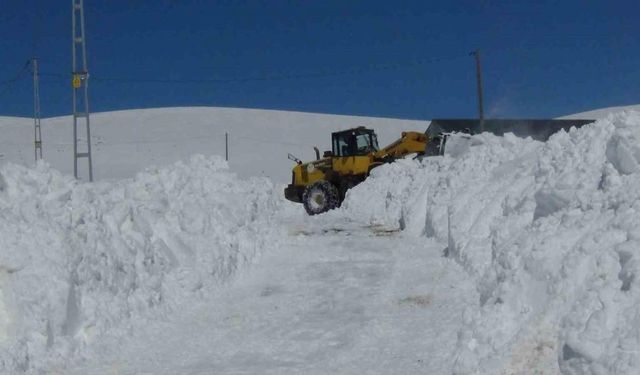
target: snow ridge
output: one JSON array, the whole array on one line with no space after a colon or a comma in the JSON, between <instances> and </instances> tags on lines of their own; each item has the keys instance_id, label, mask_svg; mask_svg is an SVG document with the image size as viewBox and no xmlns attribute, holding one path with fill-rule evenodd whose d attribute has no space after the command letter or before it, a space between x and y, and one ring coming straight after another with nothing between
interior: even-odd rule
<instances>
[{"instance_id":1,"label":"snow ridge","mask_svg":"<svg viewBox=\"0 0 640 375\"><path fill-rule=\"evenodd\" d=\"M88 350L90 344L100 338L121 336L152 314L160 314L176 307L181 299L195 298L226 282L262 252L278 244L277 230L270 223L281 199L268 179L258 178L242 181L229 171L225 161L217 157L194 156L187 162L139 173L134 179L83 185L40 162L34 169L8 164L0 168L0 318L1 372L34 372L53 368Z\"/></svg>"},{"instance_id":2,"label":"snow ridge","mask_svg":"<svg viewBox=\"0 0 640 375\"><path fill-rule=\"evenodd\" d=\"M629 111L612 115L582 128L558 133L545 143L508 136L501 138L488 134L455 137L447 155L420 161L407 160L378 168L370 179L349 193L343 209L346 215L374 224L400 228L415 236L435 237L448 245L444 252L475 278L480 298L477 305L468 307L463 315L464 327L457 335L455 374L524 373L602 374L607 373L634 374L640 371L640 220L640 113Z\"/></svg>"}]
</instances>

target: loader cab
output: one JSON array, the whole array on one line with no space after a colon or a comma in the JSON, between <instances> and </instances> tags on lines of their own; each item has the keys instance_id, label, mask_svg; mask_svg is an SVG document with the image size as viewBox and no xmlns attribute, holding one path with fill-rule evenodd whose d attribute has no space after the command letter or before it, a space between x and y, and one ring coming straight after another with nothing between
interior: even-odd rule
<instances>
[{"instance_id":1,"label":"loader cab","mask_svg":"<svg viewBox=\"0 0 640 375\"><path fill-rule=\"evenodd\" d=\"M376 133L371 129L367 129L362 127L332 133L332 142L333 156L337 157L360 156L365 156L372 152L377 152L379 149Z\"/></svg>"}]
</instances>

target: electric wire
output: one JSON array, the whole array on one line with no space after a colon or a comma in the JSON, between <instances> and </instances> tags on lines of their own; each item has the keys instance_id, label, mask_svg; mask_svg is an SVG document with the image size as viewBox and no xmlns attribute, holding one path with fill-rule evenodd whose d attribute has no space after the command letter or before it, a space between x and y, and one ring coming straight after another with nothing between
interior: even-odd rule
<instances>
[{"instance_id":1,"label":"electric wire","mask_svg":"<svg viewBox=\"0 0 640 375\"><path fill-rule=\"evenodd\" d=\"M418 59L392 63L383 63L373 64L341 70L321 70L312 72L300 73L275 73L258 76L252 76L228 78L217 78L187 79L181 78L177 79L167 78L145 78L115 77L92 75L90 80L100 82L129 83L166 83L170 84L189 83L217 83L221 84L230 83L246 83L255 82L292 80L341 76L356 75L377 71L395 70L434 63L454 60L468 57L466 53L455 56L444 57L425 59ZM39 74L44 77L48 77L68 79L68 75L57 73L43 73Z\"/></svg>"},{"instance_id":2,"label":"electric wire","mask_svg":"<svg viewBox=\"0 0 640 375\"><path fill-rule=\"evenodd\" d=\"M14 85L16 83L22 79L26 77L29 72L30 60L28 60L24 65L15 75L8 79L0 82L0 96L2 96L9 92Z\"/></svg>"},{"instance_id":3,"label":"electric wire","mask_svg":"<svg viewBox=\"0 0 640 375\"><path fill-rule=\"evenodd\" d=\"M2 81L0 81L0 86L6 85L10 85L21 79L23 74L29 68L30 60L27 60L25 64L21 67L19 71L10 78L6 80Z\"/></svg>"},{"instance_id":4,"label":"electric wire","mask_svg":"<svg viewBox=\"0 0 640 375\"><path fill-rule=\"evenodd\" d=\"M121 145L133 145L156 144L178 144L191 141L204 140L209 140L213 139L218 140L224 140L225 136L223 133L218 135L203 135L190 137L186 137L166 139L147 140L127 141L109 141L99 140L95 142L95 146L107 147ZM230 140L246 140L263 144L272 144L303 147L307 147L308 146L298 143L277 141L269 139L262 139L253 137L239 136L232 136L230 133ZM73 142L47 142L51 146L72 146ZM0 142L0 145L16 145L20 144L29 145L32 143L26 142L15 142Z\"/></svg>"}]
</instances>

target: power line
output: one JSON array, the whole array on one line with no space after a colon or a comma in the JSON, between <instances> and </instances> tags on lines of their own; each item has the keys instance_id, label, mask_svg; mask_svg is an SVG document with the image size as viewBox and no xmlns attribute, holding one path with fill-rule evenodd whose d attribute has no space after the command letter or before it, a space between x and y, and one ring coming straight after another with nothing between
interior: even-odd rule
<instances>
[{"instance_id":1,"label":"power line","mask_svg":"<svg viewBox=\"0 0 640 375\"><path fill-rule=\"evenodd\" d=\"M235 139L240 139L247 140L260 143L275 144L293 146L304 146L302 145L297 143L287 142L277 141L262 139L255 138L243 136L236 136Z\"/></svg>"},{"instance_id":2,"label":"power line","mask_svg":"<svg viewBox=\"0 0 640 375\"><path fill-rule=\"evenodd\" d=\"M213 135L202 135L190 137L186 137L166 139L149 140L127 141L98 141L97 144L106 147L117 145L133 145L156 144L177 144L190 141L215 139L218 140L224 139L224 133ZM273 140L242 136L235 136L234 139L248 140L251 141L264 144L273 144L293 146L306 147L308 146L298 143L277 141ZM72 146L73 142L48 142L47 144L51 146ZM24 142L0 142L0 145L11 145L22 144L27 145L30 143Z\"/></svg>"},{"instance_id":3,"label":"power line","mask_svg":"<svg viewBox=\"0 0 640 375\"><path fill-rule=\"evenodd\" d=\"M314 72L300 73L270 74L259 76L238 77L226 79L219 78L207 79L185 79L181 78L177 79L167 78L141 78L92 76L92 81L122 83L219 83L247 83L252 82L275 81L293 80L311 78L319 78L337 76L357 75L375 71L395 70L434 63L459 59L466 58L466 55L455 56L425 59L419 59L393 63L384 63L374 64L342 70L323 70ZM55 73L41 73L41 76L67 79L67 75Z\"/></svg>"},{"instance_id":4,"label":"power line","mask_svg":"<svg viewBox=\"0 0 640 375\"><path fill-rule=\"evenodd\" d=\"M10 85L16 82L23 77L24 74L27 70L29 68L30 60L27 60L27 61L24 65L12 78L2 81L0 81L0 86L9 85Z\"/></svg>"},{"instance_id":5,"label":"power line","mask_svg":"<svg viewBox=\"0 0 640 375\"><path fill-rule=\"evenodd\" d=\"M4 81L0 81L0 87L4 86L4 89L0 90L0 96L2 96L8 92L13 86L17 82L22 79L26 77L29 72L30 60L28 60L22 68L11 78Z\"/></svg>"}]
</instances>

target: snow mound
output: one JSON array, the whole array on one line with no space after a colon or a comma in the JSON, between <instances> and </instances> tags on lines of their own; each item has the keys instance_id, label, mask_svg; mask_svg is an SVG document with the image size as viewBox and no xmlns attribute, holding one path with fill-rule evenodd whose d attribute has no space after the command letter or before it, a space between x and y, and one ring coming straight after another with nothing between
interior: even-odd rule
<instances>
[{"instance_id":1,"label":"snow mound","mask_svg":"<svg viewBox=\"0 0 640 375\"><path fill-rule=\"evenodd\" d=\"M425 158L422 162L406 160L376 169L370 179L352 190L343 205L345 214L372 224L401 228L411 235L436 237L445 244L444 254L458 262L475 278L480 298L476 306L469 306L462 317L465 328L458 333L455 370L456 374L480 374L493 373L640 374L640 217L640 113L629 111L611 115L585 127L555 134L545 143L508 136L502 138L484 134L471 137L459 136L452 139L457 145L444 157Z\"/></svg>"},{"instance_id":2,"label":"snow mound","mask_svg":"<svg viewBox=\"0 0 640 375\"><path fill-rule=\"evenodd\" d=\"M266 178L240 180L228 170L226 162L217 157L193 156L190 161L140 173L133 179L93 184L81 184L40 162L34 169L8 164L0 168L0 350L0 372L36 372L83 353L98 337L116 337L126 334L135 320L176 307L181 298L196 297L227 281L259 254L275 244L279 235L270 223L276 206L280 204L280 194Z\"/></svg>"}]
</instances>

